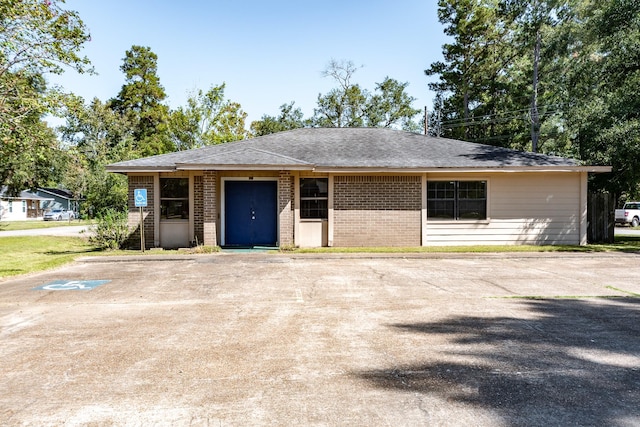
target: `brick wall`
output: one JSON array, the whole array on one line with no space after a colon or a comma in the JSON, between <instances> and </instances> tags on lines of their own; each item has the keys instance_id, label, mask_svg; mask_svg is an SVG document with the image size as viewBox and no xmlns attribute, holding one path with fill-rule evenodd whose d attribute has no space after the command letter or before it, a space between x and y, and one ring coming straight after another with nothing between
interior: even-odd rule
<instances>
[{"instance_id":1,"label":"brick wall","mask_svg":"<svg viewBox=\"0 0 640 427\"><path fill-rule=\"evenodd\" d=\"M278 201L279 223L279 245L294 245L294 221L292 197L293 191L292 178L289 171L281 171L278 180Z\"/></svg>"},{"instance_id":2,"label":"brick wall","mask_svg":"<svg viewBox=\"0 0 640 427\"><path fill-rule=\"evenodd\" d=\"M219 244L217 237L217 222L218 218L217 195L217 171L204 171L203 174L203 227L202 225L203 234L202 238L205 245L216 246Z\"/></svg>"},{"instance_id":3,"label":"brick wall","mask_svg":"<svg viewBox=\"0 0 640 427\"><path fill-rule=\"evenodd\" d=\"M131 233L126 244L130 249L141 249L140 228L140 208L135 206L134 193L134 189L147 189L147 207L143 208L145 246L145 250L154 247L154 215L153 211L155 198L154 189L154 176L128 176L128 225Z\"/></svg>"},{"instance_id":4,"label":"brick wall","mask_svg":"<svg viewBox=\"0 0 640 427\"><path fill-rule=\"evenodd\" d=\"M202 176L194 176L194 198L193 202L194 206L194 230L195 238L200 245L204 242L204 192L203 194L204 186L204 180Z\"/></svg>"},{"instance_id":5,"label":"brick wall","mask_svg":"<svg viewBox=\"0 0 640 427\"><path fill-rule=\"evenodd\" d=\"M334 181L333 197L334 203L334 221L333 246L421 246L421 178L417 176L335 176Z\"/></svg>"}]
</instances>

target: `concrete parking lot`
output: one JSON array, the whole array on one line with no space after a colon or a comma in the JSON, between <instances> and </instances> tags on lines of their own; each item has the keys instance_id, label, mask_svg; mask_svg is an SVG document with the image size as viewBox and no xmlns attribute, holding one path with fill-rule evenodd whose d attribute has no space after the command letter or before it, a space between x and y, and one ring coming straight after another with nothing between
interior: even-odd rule
<instances>
[{"instance_id":1,"label":"concrete parking lot","mask_svg":"<svg viewBox=\"0 0 640 427\"><path fill-rule=\"evenodd\" d=\"M628 254L558 254L345 256L262 254L224 254L120 260L115 258L86 259L56 270L0 281L0 422L4 425L359 425L474 425L479 426L564 425L632 426L640 423L640 255Z\"/></svg>"}]
</instances>

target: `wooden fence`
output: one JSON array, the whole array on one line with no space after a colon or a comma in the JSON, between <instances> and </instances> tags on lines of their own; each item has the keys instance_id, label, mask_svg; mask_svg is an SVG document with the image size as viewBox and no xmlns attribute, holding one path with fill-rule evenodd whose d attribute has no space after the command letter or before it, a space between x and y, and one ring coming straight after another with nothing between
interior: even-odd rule
<instances>
[{"instance_id":1,"label":"wooden fence","mask_svg":"<svg viewBox=\"0 0 640 427\"><path fill-rule=\"evenodd\" d=\"M614 197L609 193L598 192L588 194L587 218L588 222L587 239L589 243L614 243L615 213Z\"/></svg>"}]
</instances>

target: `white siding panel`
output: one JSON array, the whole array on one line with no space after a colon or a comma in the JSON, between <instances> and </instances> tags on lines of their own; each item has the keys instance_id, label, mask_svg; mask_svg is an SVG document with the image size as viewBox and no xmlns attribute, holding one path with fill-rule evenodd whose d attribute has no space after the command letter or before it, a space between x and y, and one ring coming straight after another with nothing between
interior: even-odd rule
<instances>
[{"instance_id":1,"label":"white siding panel","mask_svg":"<svg viewBox=\"0 0 640 427\"><path fill-rule=\"evenodd\" d=\"M480 222L458 222L454 221L440 222L427 220L425 245L462 245L485 244L505 245L514 244L580 244L580 173L505 173L493 174L489 177L488 220Z\"/></svg>"},{"instance_id":2,"label":"white siding panel","mask_svg":"<svg viewBox=\"0 0 640 427\"><path fill-rule=\"evenodd\" d=\"M23 203L22 199L14 199L12 202L12 212L9 211L9 201L5 200L0 201L0 219L4 221L13 221L26 220L28 219L26 211L23 211Z\"/></svg>"}]
</instances>

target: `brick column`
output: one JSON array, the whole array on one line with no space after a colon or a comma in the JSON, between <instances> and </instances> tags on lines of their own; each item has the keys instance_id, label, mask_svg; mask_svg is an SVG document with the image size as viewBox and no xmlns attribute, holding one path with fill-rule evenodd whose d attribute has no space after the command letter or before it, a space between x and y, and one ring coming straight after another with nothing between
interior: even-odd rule
<instances>
[{"instance_id":1,"label":"brick column","mask_svg":"<svg viewBox=\"0 0 640 427\"><path fill-rule=\"evenodd\" d=\"M203 177L196 175L194 178L194 198L193 202L194 208L194 236L199 244L203 244L204 240L203 236L204 218L204 206Z\"/></svg>"},{"instance_id":2,"label":"brick column","mask_svg":"<svg viewBox=\"0 0 640 427\"><path fill-rule=\"evenodd\" d=\"M281 171L278 180L278 201L279 223L279 245L294 245L294 238L293 234L294 228L292 194L293 193L292 178L289 171Z\"/></svg>"},{"instance_id":3,"label":"brick column","mask_svg":"<svg viewBox=\"0 0 640 427\"><path fill-rule=\"evenodd\" d=\"M217 229L216 231L218 214L217 201L217 171L203 171L203 178L203 244L210 246L216 246L219 244L217 238Z\"/></svg>"}]
</instances>

